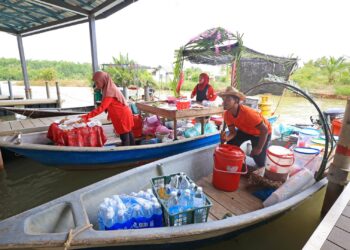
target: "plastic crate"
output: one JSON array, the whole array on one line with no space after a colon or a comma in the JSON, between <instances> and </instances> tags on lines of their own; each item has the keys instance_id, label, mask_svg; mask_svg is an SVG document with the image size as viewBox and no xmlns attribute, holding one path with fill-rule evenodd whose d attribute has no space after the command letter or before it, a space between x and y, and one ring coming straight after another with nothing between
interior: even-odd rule
<instances>
[{"instance_id":1,"label":"plastic crate","mask_svg":"<svg viewBox=\"0 0 350 250\"><path fill-rule=\"evenodd\" d=\"M154 193L162 207L163 212L164 224L168 226L179 226L189 224L193 224L195 216L202 214L202 222L206 222L208 217L210 208L212 205L212 203L204 193L206 202L204 206L181 212L174 214L170 214L165 205L164 200L160 198L156 189L160 184L164 184L164 186L169 183L172 177L181 173L176 173L178 174L174 174L167 176L163 176L152 178L152 189ZM192 183L193 182L186 174L186 178Z\"/></svg>"}]
</instances>

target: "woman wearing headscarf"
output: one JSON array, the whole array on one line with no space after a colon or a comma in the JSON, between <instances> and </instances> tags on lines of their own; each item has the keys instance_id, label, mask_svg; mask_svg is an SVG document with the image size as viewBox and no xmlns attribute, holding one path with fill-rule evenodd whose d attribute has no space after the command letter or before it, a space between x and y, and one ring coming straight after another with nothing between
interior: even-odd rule
<instances>
[{"instance_id":1,"label":"woman wearing headscarf","mask_svg":"<svg viewBox=\"0 0 350 250\"><path fill-rule=\"evenodd\" d=\"M195 98L193 97L196 96L196 101L201 102L204 100L213 101L216 99L217 95L214 90L213 88L209 83L209 76L205 73L201 73L199 77L199 83L196 85L191 94L191 98Z\"/></svg>"},{"instance_id":2,"label":"woman wearing headscarf","mask_svg":"<svg viewBox=\"0 0 350 250\"><path fill-rule=\"evenodd\" d=\"M93 79L95 83L96 89L101 90L102 94L102 100L101 105L89 113L81 116L82 120L86 122L89 119L96 116L106 110L108 113L108 117L111 121L115 130L119 135L122 142L122 146L135 145L134 138L132 133L132 129L134 125L133 116L125 98L121 92L117 87L109 75L105 72L99 71L94 74Z\"/></svg>"}]
</instances>

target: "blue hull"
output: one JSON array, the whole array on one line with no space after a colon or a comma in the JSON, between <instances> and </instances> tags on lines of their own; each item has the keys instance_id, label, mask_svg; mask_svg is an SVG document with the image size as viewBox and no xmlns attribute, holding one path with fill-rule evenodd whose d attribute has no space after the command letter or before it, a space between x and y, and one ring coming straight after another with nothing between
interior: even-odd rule
<instances>
[{"instance_id":1,"label":"blue hull","mask_svg":"<svg viewBox=\"0 0 350 250\"><path fill-rule=\"evenodd\" d=\"M106 164L121 164L121 165L143 161L162 158L206 146L219 143L219 134L215 134L192 140L177 141L179 142L175 144L174 143L154 144L150 145L149 148L135 146L130 149L109 151L108 149L101 151L64 151L48 149L35 149L15 147L7 147L7 149L21 155L39 162L46 165L53 165L56 167L64 167L64 165L74 166L81 165L85 165L85 167L90 167L87 165ZM159 145L158 147L154 147L154 145Z\"/></svg>"}]
</instances>

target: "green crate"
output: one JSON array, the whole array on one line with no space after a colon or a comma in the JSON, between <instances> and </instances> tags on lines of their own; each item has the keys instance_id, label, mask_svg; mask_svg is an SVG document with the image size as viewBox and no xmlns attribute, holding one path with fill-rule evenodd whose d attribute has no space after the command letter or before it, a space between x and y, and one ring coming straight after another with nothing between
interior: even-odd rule
<instances>
[{"instance_id":1,"label":"green crate","mask_svg":"<svg viewBox=\"0 0 350 250\"><path fill-rule=\"evenodd\" d=\"M212 206L212 202L209 199L205 194L206 205L200 207L170 215L168 210L163 199L160 198L156 189L156 187L163 183L165 187L165 185L170 183L172 177L181 173L176 173L178 174L174 174L167 176L161 176L152 178L152 189L162 207L163 212L163 216L165 225L170 226L179 226L189 224L193 224L195 216L202 216L202 222L206 222L208 218L210 207ZM192 183L193 182L186 174L186 178Z\"/></svg>"}]
</instances>

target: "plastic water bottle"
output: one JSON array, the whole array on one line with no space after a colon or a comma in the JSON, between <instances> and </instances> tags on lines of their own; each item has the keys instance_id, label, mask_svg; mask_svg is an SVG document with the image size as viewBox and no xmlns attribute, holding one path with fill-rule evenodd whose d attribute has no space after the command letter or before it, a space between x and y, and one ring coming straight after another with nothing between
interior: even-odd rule
<instances>
[{"instance_id":1,"label":"plastic water bottle","mask_svg":"<svg viewBox=\"0 0 350 250\"><path fill-rule=\"evenodd\" d=\"M105 225L104 223L105 219L105 215L107 212L107 205L105 203L101 203L99 207L98 214L98 224L99 230L105 230Z\"/></svg>"},{"instance_id":2,"label":"plastic water bottle","mask_svg":"<svg viewBox=\"0 0 350 250\"><path fill-rule=\"evenodd\" d=\"M187 176L183 173L181 173L179 178L180 182L179 185L179 189L180 189L184 190L190 188L190 184L186 177Z\"/></svg>"},{"instance_id":3,"label":"plastic water bottle","mask_svg":"<svg viewBox=\"0 0 350 250\"><path fill-rule=\"evenodd\" d=\"M153 203L153 213L154 227L162 227L163 225L163 215L161 205L157 202L155 203Z\"/></svg>"},{"instance_id":4,"label":"plastic water bottle","mask_svg":"<svg viewBox=\"0 0 350 250\"><path fill-rule=\"evenodd\" d=\"M131 222L128 216L127 212L128 211L120 209L117 214L115 219L115 223L113 227L113 229L119 230L120 229L127 229L131 228Z\"/></svg>"},{"instance_id":5,"label":"plastic water bottle","mask_svg":"<svg viewBox=\"0 0 350 250\"><path fill-rule=\"evenodd\" d=\"M195 208L202 207L205 203L205 199L204 194L202 188L203 187L198 187L197 190L194 195L193 204Z\"/></svg>"},{"instance_id":6,"label":"plastic water bottle","mask_svg":"<svg viewBox=\"0 0 350 250\"><path fill-rule=\"evenodd\" d=\"M192 209L193 205L193 203L192 201L190 189L185 189L185 190L181 196L180 197L179 204L183 211L186 211Z\"/></svg>"},{"instance_id":7,"label":"plastic water bottle","mask_svg":"<svg viewBox=\"0 0 350 250\"><path fill-rule=\"evenodd\" d=\"M167 203L168 210L171 215L175 214L179 212L179 207L177 193L176 191L173 191L172 190L171 195Z\"/></svg>"},{"instance_id":8,"label":"plastic water bottle","mask_svg":"<svg viewBox=\"0 0 350 250\"><path fill-rule=\"evenodd\" d=\"M179 185L179 176L177 175L175 175L171 177L171 180L169 184L171 189L177 189Z\"/></svg>"},{"instance_id":9,"label":"plastic water bottle","mask_svg":"<svg viewBox=\"0 0 350 250\"><path fill-rule=\"evenodd\" d=\"M126 206L122 200L119 195L113 195L113 197L112 195L113 199L115 202L116 207L118 207L123 210L126 210L127 209Z\"/></svg>"},{"instance_id":10,"label":"plastic water bottle","mask_svg":"<svg viewBox=\"0 0 350 250\"><path fill-rule=\"evenodd\" d=\"M196 192L194 196L193 204L195 209L194 218L194 223L200 223L205 222L206 214L206 209L202 208L205 204L205 196L203 192L202 187L198 187Z\"/></svg>"},{"instance_id":11,"label":"plastic water bottle","mask_svg":"<svg viewBox=\"0 0 350 250\"><path fill-rule=\"evenodd\" d=\"M166 195L166 191L163 183L161 183L158 188L157 191L158 195L160 199L165 199Z\"/></svg>"},{"instance_id":12,"label":"plastic water bottle","mask_svg":"<svg viewBox=\"0 0 350 250\"><path fill-rule=\"evenodd\" d=\"M137 205L133 206L132 219L131 218L132 223L132 227L130 228L137 229L141 227L144 219L144 218L141 207L140 205L136 204Z\"/></svg>"},{"instance_id":13,"label":"plastic water bottle","mask_svg":"<svg viewBox=\"0 0 350 250\"><path fill-rule=\"evenodd\" d=\"M145 222L143 226L143 228L146 227L155 227L155 223L153 217L154 212L153 209L153 204L151 204L147 203L147 205L146 203L143 209L144 209L144 214Z\"/></svg>"},{"instance_id":14,"label":"plastic water bottle","mask_svg":"<svg viewBox=\"0 0 350 250\"><path fill-rule=\"evenodd\" d=\"M110 230L114 228L113 227L115 223L115 211L113 207L112 206L108 206L104 215L104 222L105 228L106 230Z\"/></svg>"}]
</instances>

